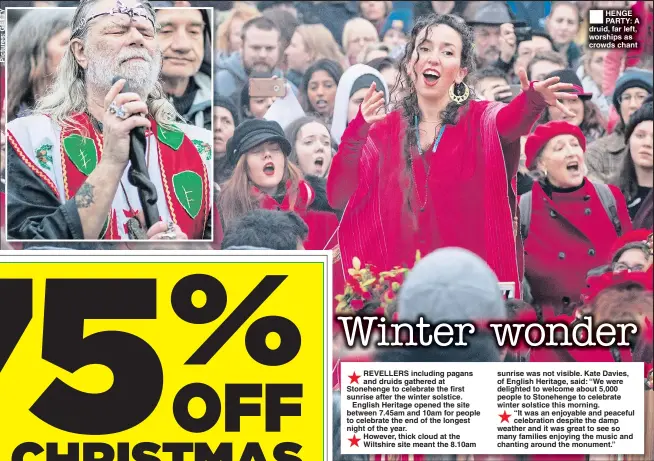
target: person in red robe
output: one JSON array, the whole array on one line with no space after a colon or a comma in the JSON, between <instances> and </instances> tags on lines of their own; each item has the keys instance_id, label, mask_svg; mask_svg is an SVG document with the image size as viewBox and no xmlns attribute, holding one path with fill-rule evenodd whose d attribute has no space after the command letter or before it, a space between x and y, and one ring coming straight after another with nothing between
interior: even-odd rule
<instances>
[{"instance_id":1,"label":"person in red robe","mask_svg":"<svg viewBox=\"0 0 654 461\"><path fill-rule=\"evenodd\" d=\"M241 123L236 129L232 138L228 141L226 155L233 168L232 176L221 186L215 204L214 237L212 247L220 250L225 229L250 211L259 208L274 210L294 211L304 220L310 230L302 249L313 250L332 249L339 220L333 212L316 209L316 205L327 200L316 200L316 191L304 178L302 172L288 158L291 151L291 146L278 122L252 119Z\"/></svg>"},{"instance_id":2,"label":"person in red robe","mask_svg":"<svg viewBox=\"0 0 654 461\"><path fill-rule=\"evenodd\" d=\"M423 255L442 247L455 246L470 250L486 261L495 272L501 282L514 282L518 298L523 269L521 244L515 231L516 197L515 182L520 153L520 136L527 135L545 107L553 104L568 114L560 99L577 99L577 95L561 91L570 88L556 77L542 82L529 82L523 69L520 74L523 92L509 104L473 100L464 79L474 68L472 31L456 17L449 15L429 16L417 22L400 68L399 109L383 115L383 96L372 83L355 119L350 122L344 132L327 181L327 193L331 207L345 210L338 233L343 272L349 268L353 257L377 267L412 266L418 249Z\"/></svg>"}]
</instances>

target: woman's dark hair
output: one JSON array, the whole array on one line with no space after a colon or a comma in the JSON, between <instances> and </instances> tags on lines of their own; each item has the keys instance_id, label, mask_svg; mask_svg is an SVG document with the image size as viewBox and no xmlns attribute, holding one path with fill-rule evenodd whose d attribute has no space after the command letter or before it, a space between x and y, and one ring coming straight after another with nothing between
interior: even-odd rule
<instances>
[{"instance_id":1,"label":"woman's dark hair","mask_svg":"<svg viewBox=\"0 0 654 461\"><path fill-rule=\"evenodd\" d=\"M286 127L285 132L286 139L288 139L292 147L291 152L289 155L289 161L299 166L296 147L295 146L299 132L306 125L310 123L319 123L325 127L329 136L332 150L335 148L333 140L331 138L329 127L322 119L312 116L305 116L295 120Z\"/></svg>"},{"instance_id":2,"label":"woman's dark hair","mask_svg":"<svg viewBox=\"0 0 654 461\"><path fill-rule=\"evenodd\" d=\"M398 102L403 111L404 117L412 124L415 116L421 118L415 86L407 72L408 65L414 52L422 42L417 44L418 36L423 29L428 29L423 41L430 38L433 27L440 25L449 26L459 34L462 42L461 61L460 67L468 69L468 75L475 71L475 61L473 48L474 38L471 30L462 19L452 15L437 15L433 14L417 21L413 28L406 48L406 52L399 65L400 77L391 91L396 94L398 89L405 94L404 98ZM457 123L460 105L451 101L441 115L443 124L453 124ZM415 136L406 137L409 142L415 144ZM475 96L471 95L464 104L465 105ZM419 78L413 68L414 78ZM416 52L420 60L420 51ZM396 88L401 85L401 88Z\"/></svg>"},{"instance_id":3,"label":"woman's dark hair","mask_svg":"<svg viewBox=\"0 0 654 461\"><path fill-rule=\"evenodd\" d=\"M337 86L342 76L343 72L342 66L335 61L328 59L320 59L311 65L304 74L300 87L300 101L305 113L314 113L315 109L310 104L308 96L308 89L309 83L314 73L321 70L326 72L334 79L336 86Z\"/></svg>"},{"instance_id":4,"label":"woman's dark hair","mask_svg":"<svg viewBox=\"0 0 654 461\"><path fill-rule=\"evenodd\" d=\"M603 136L606 132L606 123L599 109L595 103L590 100L583 100L584 116L579 128L587 139L589 143ZM551 121L549 113L549 110L544 110L537 124L534 125L532 132L539 125L547 123Z\"/></svg>"},{"instance_id":5,"label":"woman's dark hair","mask_svg":"<svg viewBox=\"0 0 654 461\"><path fill-rule=\"evenodd\" d=\"M618 187L624 196L627 203L631 202L636 196L638 192L638 182L635 165L631 153L629 138L626 141L626 151L620 169L612 182L614 184Z\"/></svg>"},{"instance_id":6,"label":"woman's dark hair","mask_svg":"<svg viewBox=\"0 0 654 461\"><path fill-rule=\"evenodd\" d=\"M431 14L428 16L420 19L415 23L406 46L406 51L399 65L399 74L395 84L390 90L391 94L402 95L401 99L397 100L397 105L400 109L408 127L405 131L403 150L405 161L405 174L411 182L409 187L404 190L405 202L411 210L410 200L413 177L410 163L412 147L416 146L416 141L414 120L417 116L419 121L422 117L418 104L418 98L415 86L408 73L409 63L415 50L419 61L421 53L416 49L431 36L433 27L440 25L445 25L455 30L460 36L462 44L460 67L467 69L469 75L475 72L475 62L473 46L474 38L471 30L461 18L450 14L442 15ZM469 101L475 98L473 89L470 87L470 96L461 106L452 100L441 114L443 126L447 124L457 124L460 107L467 107ZM418 36L424 29L428 29L422 42L418 43ZM415 69L411 69L414 79L418 78ZM468 80L466 75L464 81Z\"/></svg>"}]
</instances>

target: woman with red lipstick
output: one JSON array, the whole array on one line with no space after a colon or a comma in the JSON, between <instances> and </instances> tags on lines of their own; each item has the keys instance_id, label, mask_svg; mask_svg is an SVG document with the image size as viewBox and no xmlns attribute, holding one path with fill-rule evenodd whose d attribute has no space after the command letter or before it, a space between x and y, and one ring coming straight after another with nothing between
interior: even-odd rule
<instances>
[{"instance_id":1,"label":"woman with red lipstick","mask_svg":"<svg viewBox=\"0 0 654 461\"><path fill-rule=\"evenodd\" d=\"M525 257L525 276L529 283L535 304L550 306L556 310L568 313L572 303L578 303L586 284L586 273L609 259L612 245L619 236L631 230L632 226L624 197L617 187L593 183L585 177L584 153L586 146L586 141L579 127L564 121L553 121L538 127L528 138L525 145L526 165L537 177L530 196L522 195L520 205L522 217L531 214L529 225L521 226L524 241ZM522 213L526 199L531 200L531 213ZM602 199L601 193L609 194L613 202L610 206L607 199Z\"/></svg>"},{"instance_id":2,"label":"woman with red lipstick","mask_svg":"<svg viewBox=\"0 0 654 461\"><path fill-rule=\"evenodd\" d=\"M526 135L547 105L555 105L566 114L570 112L558 101L577 99L575 94L563 92L571 87L555 78L530 84L523 69L520 73L523 92L509 104L473 100L465 81L467 75L474 70L473 40L471 31L459 18L449 15L432 15L417 22L413 29L404 58L400 65L399 93L406 96L398 102L399 109L387 115L383 114L383 95L371 86L356 117L345 129L328 178L327 191L330 204L335 209L345 209L339 230L339 244L344 271L356 255L362 262L385 268L397 265L413 266L417 249L425 255L438 248L452 246L468 249L483 258L495 272L501 282L514 282L518 298L522 276L522 245L513 228L516 209L515 179L520 157L520 136Z\"/></svg>"},{"instance_id":3,"label":"woman with red lipstick","mask_svg":"<svg viewBox=\"0 0 654 461\"><path fill-rule=\"evenodd\" d=\"M325 205L327 201L316 197L316 192L303 177L302 173L288 158L292 148L278 122L262 120L247 120L236 127L233 137L227 142L227 159L234 168L232 175L220 188L216 202L216 214L213 247L219 249L223 239L223 230L250 211L258 208L294 211L305 221L309 228L308 238L297 249L321 250L325 249L334 236L339 221L334 213L317 209L321 203Z\"/></svg>"}]
</instances>

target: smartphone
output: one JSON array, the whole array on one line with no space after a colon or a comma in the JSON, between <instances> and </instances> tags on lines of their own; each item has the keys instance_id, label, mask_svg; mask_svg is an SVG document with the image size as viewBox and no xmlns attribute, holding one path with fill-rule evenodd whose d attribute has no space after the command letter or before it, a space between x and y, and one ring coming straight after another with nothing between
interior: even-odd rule
<instances>
[{"instance_id":1,"label":"smartphone","mask_svg":"<svg viewBox=\"0 0 654 461\"><path fill-rule=\"evenodd\" d=\"M250 97L286 97L286 80L281 78L249 78L249 91Z\"/></svg>"}]
</instances>

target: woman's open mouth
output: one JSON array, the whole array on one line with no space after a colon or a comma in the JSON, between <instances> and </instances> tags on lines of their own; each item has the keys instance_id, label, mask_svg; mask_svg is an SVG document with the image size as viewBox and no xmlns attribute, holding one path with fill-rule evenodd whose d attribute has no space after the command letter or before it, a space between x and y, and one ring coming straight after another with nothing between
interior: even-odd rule
<instances>
[{"instance_id":1,"label":"woman's open mouth","mask_svg":"<svg viewBox=\"0 0 654 461\"><path fill-rule=\"evenodd\" d=\"M275 172L275 167L273 163L271 162L269 162L264 165L263 172L266 176L273 176Z\"/></svg>"},{"instance_id":2,"label":"woman's open mouth","mask_svg":"<svg viewBox=\"0 0 654 461\"><path fill-rule=\"evenodd\" d=\"M433 86L437 84L440 77L440 73L437 71L433 69L428 69L423 72L423 76L425 84L428 86Z\"/></svg>"},{"instance_id":3,"label":"woman's open mouth","mask_svg":"<svg viewBox=\"0 0 654 461\"><path fill-rule=\"evenodd\" d=\"M575 174L579 173L580 171L580 167L579 162L575 161L568 163L566 167L567 171L572 173Z\"/></svg>"}]
</instances>

